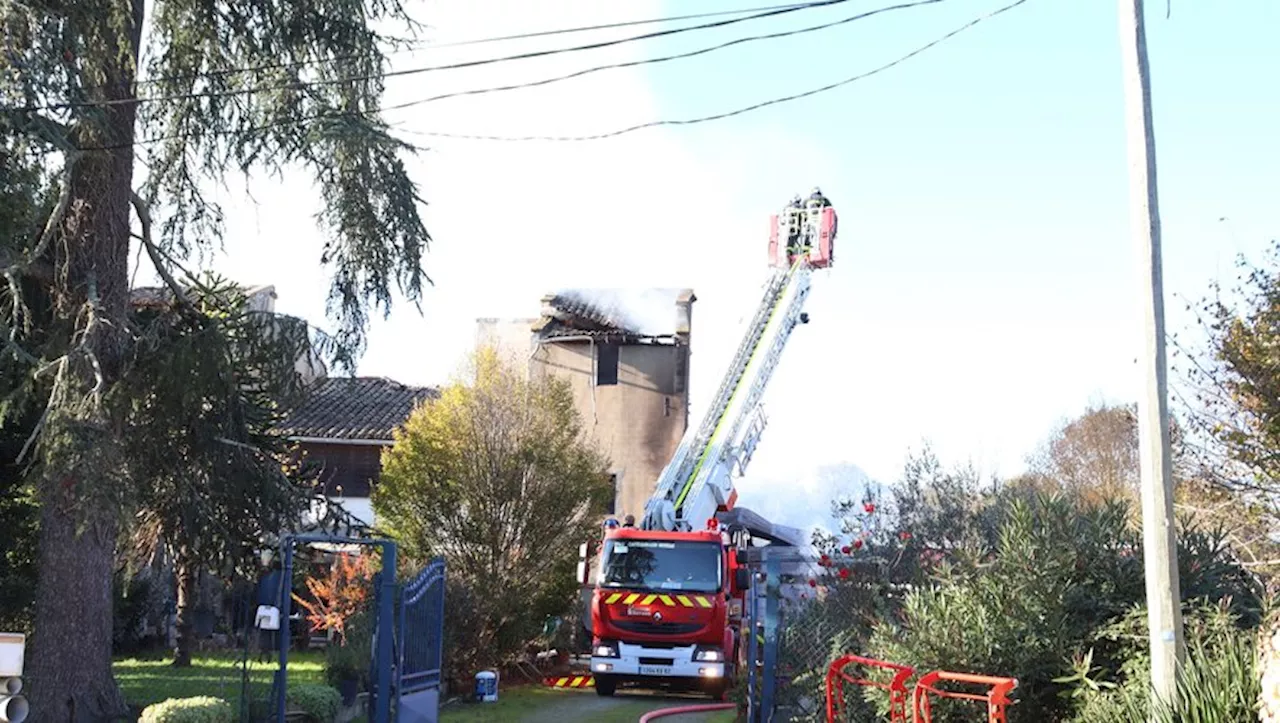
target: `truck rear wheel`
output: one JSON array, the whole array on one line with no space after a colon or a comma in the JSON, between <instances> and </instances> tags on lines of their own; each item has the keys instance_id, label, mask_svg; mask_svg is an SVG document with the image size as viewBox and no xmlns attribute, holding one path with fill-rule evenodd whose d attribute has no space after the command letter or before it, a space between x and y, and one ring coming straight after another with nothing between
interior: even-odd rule
<instances>
[{"instance_id":1,"label":"truck rear wheel","mask_svg":"<svg viewBox=\"0 0 1280 723\"><path fill-rule=\"evenodd\" d=\"M595 690L599 696L608 697L613 696L616 691L616 681L611 678L597 676L594 680L594 684Z\"/></svg>"}]
</instances>

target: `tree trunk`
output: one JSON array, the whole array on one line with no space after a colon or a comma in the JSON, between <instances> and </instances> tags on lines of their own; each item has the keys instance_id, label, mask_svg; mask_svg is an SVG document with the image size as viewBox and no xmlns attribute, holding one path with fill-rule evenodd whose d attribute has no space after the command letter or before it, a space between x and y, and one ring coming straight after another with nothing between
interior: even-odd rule
<instances>
[{"instance_id":1,"label":"tree trunk","mask_svg":"<svg viewBox=\"0 0 1280 723\"><path fill-rule=\"evenodd\" d=\"M32 708L32 719L54 723L96 721L124 710L124 702L112 675L112 573L114 561L115 519L102 514L83 532L76 530L77 519L47 494L43 496L35 630L27 672L30 684L28 695Z\"/></svg>"},{"instance_id":2,"label":"tree trunk","mask_svg":"<svg viewBox=\"0 0 1280 723\"><path fill-rule=\"evenodd\" d=\"M188 551L184 548L175 555L174 568L177 586L176 627L177 634L173 665L177 667L191 667L192 653L195 640L193 619L197 593L197 576Z\"/></svg>"},{"instance_id":3,"label":"tree trunk","mask_svg":"<svg viewBox=\"0 0 1280 723\"><path fill-rule=\"evenodd\" d=\"M120 375L126 356L126 327L129 295L127 273L130 227L135 105L125 103L78 111L70 139L82 151L70 157L70 202L53 245L56 274L52 289L57 328L74 330L67 356L59 365L41 443L42 468L37 489L42 508L35 630L27 668L32 719L49 723L108 721L127 712L112 673L112 582L116 537L129 483L122 444L123 430L103 397ZM101 0L77 5L77 12L96 17L94 31L86 36L78 63L90 101L132 99L142 17L142 1Z\"/></svg>"}]
</instances>

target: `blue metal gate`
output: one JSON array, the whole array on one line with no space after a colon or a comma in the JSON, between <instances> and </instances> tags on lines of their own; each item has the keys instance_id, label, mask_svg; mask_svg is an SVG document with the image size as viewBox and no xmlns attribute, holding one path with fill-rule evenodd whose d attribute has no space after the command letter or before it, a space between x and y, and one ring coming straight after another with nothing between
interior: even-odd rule
<instances>
[{"instance_id":1,"label":"blue metal gate","mask_svg":"<svg viewBox=\"0 0 1280 723\"><path fill-rule=\"evenodd\" d=\"M399 723L437 723L439 696L441 681L445 592L445 560L437 557L414 578L402 587L396 638L398 651L396 674L397 719Z\"/></svg>"}]
</instances>

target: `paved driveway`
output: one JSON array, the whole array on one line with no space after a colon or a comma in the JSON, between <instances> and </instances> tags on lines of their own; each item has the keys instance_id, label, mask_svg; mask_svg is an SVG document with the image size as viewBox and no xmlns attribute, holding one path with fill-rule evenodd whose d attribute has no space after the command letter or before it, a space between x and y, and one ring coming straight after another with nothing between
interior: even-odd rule
<instances>
[{"instance_id":1,"label":"paved driveway","mask_svg":"<svg viewBox=\"0 0 1280 723\"><path fill-rule=\"evenodd\" d=\"M537 710L513 719L522 723L568 723L572 721L636 721L642 714L655 710L679 706L711 703L708 698L699 696L682 696L641 691L620 691L613 697L603 697L591 692L562 691L562 699L546 705L540 705ZM732 711L716 711L708 714L693 714L662 718L661 721L671 723L708 723L714 720L732 720Z\"/></svg>"}]
</instances>

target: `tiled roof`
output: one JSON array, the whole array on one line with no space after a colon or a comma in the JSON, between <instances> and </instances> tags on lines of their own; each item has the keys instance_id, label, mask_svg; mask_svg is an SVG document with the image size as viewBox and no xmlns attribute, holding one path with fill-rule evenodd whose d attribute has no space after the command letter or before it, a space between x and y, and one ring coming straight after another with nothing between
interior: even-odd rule
<instances>
[{"instance_id":1,"label":"tiled roof","mask_svg":"<svg viewBox=\"0 0 1280 723\"><path fill-rule=\"evenodd\" d=\"M682 331L679 304L695 301L692 291L687 289L566 289L544 297L542 316L532 327L543 338L571 335L585 335L601 337L649 338L672 337Z\"/></svg>"},{"instance_id":2,"label":"tiled roof","mask_svg":"<svg viewBox=\"0 0 1280 723\"><path fill-rule=\"evenodd\" d=\"M311 387L306 398L281 424L278 431L292 437L309 437L333 439L393 440L393 430L402 425L419 401L438 397L438 391L431 388L410 386L382 377L330 377L317 380Z\"/></svg>"},{"instance_id":3,"label":"tiled roof","mask_svg":"<svg viewBox=\"0 0 1280 723\"><path fill-rule=\"evenodd\" d=\"M173 292L167 287L135 287L130 290L130 299L133 306L137 308L155 307L168 307L173 301ZM276 295L274 286L270 285L238 286L250 302L250 307L260 311L273 312Z\"/></svg>"}]
</instances>

